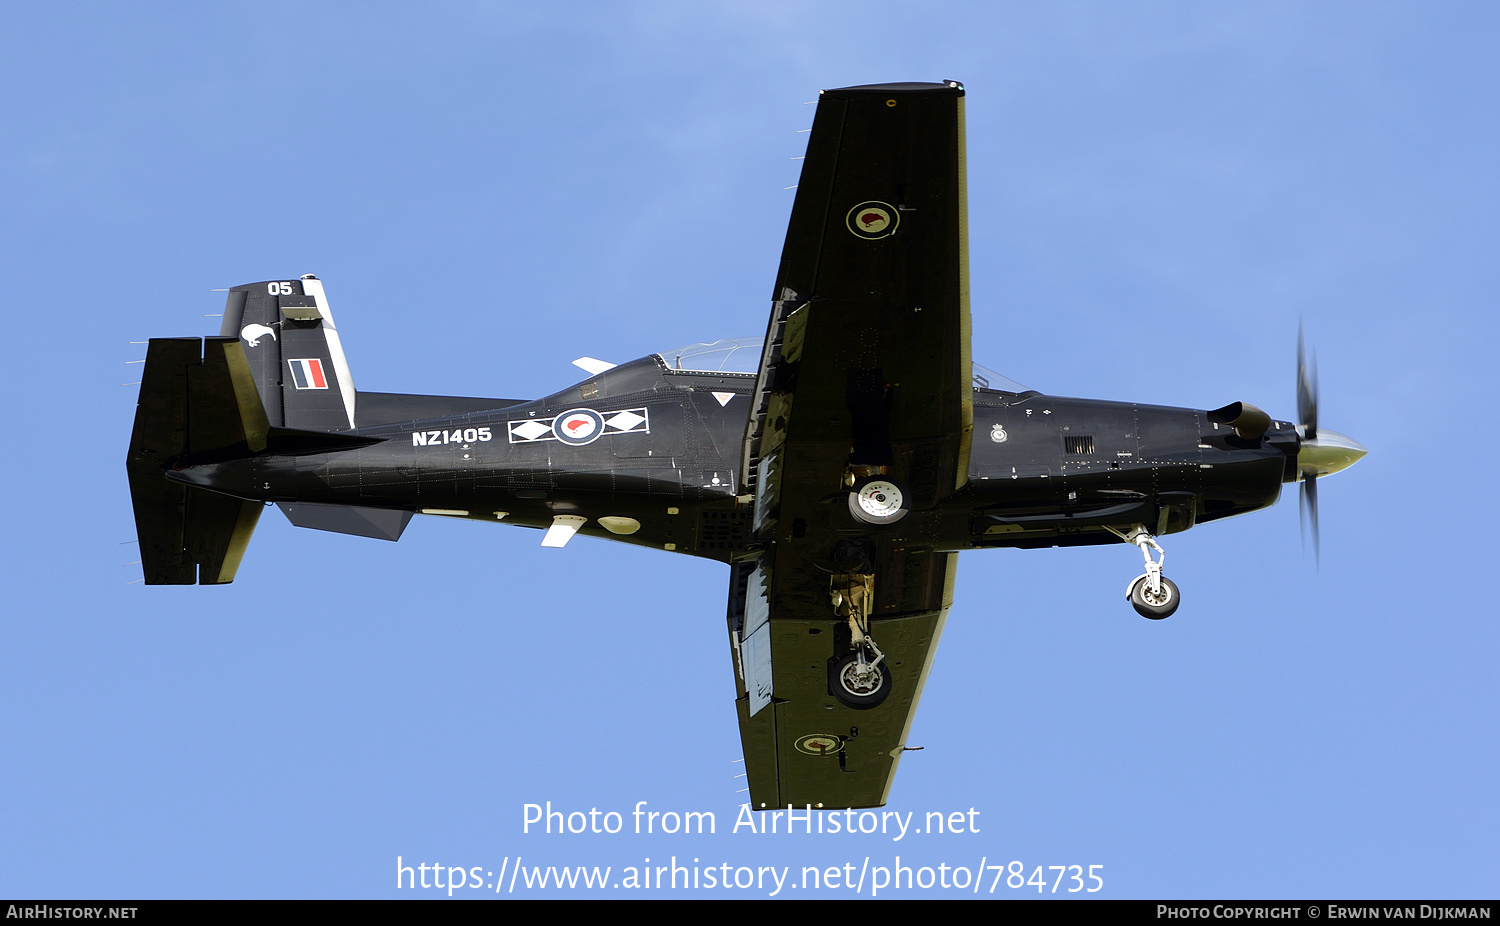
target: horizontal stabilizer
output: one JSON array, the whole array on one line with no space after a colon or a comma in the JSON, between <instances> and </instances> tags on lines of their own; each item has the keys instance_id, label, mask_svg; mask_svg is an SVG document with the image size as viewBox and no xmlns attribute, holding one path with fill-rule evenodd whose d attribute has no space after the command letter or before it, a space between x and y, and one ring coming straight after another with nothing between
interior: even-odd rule
<instances>
[{"instance_id":1,"label":"horizontal stabilizer","mask_svg":"<svg viewBox=\"0 0 1500 926\"><path fill-rule=\"evenodd\" d=\"M223 584L232 581L260 514L261 502L230 497L166 479L167 471L192 459L216 459L265 451L270 430L241 347L234 338L154 339L149 343L127 464L145 584Z\"/></svg>"},{"instance_id":2,"label":"horizontal stabilizer","mask_svg":"<svg viewBox=\"0 0 1500 926\"><path fill-rule=\"evenodd\" d=\"M148 585L227 584L233 580L262 510L261 502L243 500L195 487L161 480L160 491L153 496L133 490L144 581ZM132 478L132 489L137 490L137 480Z\"/></svg>"},{"instance_id":3,"label":"horizontal stabilizer","mask_svg":"<svg viewBox=\"0 0 1500 926\"><path fill-rule=\"evenodd\" d=\"M277 503L293 526L393 541L399 540L414 513L410 511L310 503Z\"/></svg>"},{"instance_id":4,"label":"horizontal stabilizer","mask_svg":"<svg viewBox=\"0 0 1500 926\"><path fill-rule=\"evenodd\" d=\"M187 515L184 528L184 558L198 565L198 585L225 584L233 581L263 508L259 501L240 499L193 487L187 487Z\"/></svg>"}]
</instances>

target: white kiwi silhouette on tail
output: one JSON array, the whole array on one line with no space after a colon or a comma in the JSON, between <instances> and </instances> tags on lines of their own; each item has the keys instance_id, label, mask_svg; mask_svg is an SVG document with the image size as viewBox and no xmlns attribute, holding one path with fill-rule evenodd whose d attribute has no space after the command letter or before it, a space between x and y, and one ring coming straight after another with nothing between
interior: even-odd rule
<instances>
[{"instance_id":1,"label":"white kiwi silhouette on tail","mask_svg":"<svg viewBox=\"0 0 1500 926\"><path fill-rule=\"evenodd\" d=\"M277 338L273 328L261 324L251 324L243 328L240 334L250 347L256 347L263 336L270 335L273 340Z\"/></svg>"}]
</instances>

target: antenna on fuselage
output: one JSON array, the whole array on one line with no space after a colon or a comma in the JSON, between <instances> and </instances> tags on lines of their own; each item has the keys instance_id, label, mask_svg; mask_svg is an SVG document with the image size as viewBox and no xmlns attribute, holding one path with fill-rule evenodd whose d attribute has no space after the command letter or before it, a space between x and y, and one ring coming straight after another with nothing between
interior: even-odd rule
<instances>
[{"instance_id":1,"label":"antenna on fuselage","mask_svg":"<svg viewBox=\"0 0 1500 926\"><path fill-rule=\"evenodd\" d=\"M618 365L617 364L589 357L582 357L572 361L573 365L577 366L584 370L592 375L597 375L614 368Z\"/></svg>"}]
</instances>

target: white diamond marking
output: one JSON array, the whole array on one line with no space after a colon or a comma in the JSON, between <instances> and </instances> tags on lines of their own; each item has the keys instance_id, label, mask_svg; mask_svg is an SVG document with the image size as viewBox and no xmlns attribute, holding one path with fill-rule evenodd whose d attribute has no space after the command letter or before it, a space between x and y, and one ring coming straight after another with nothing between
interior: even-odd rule
<instances>
[{"instance_id":1,"label":"white diamond marking","mask_svg":"<svg viewBox=\"0 0 1500 926\"><path fill-rule=\"evenodd\" d=\"M511 433L526 440L533 440L542 434L551 434L551 427L532 420L528 420L512 425Z\"/></svg>"},{"instance_id":2,"label":"white diamond marking","mask_svg":"<svg viewBox=\"0 0 1500 926\"><path fill-rule=\"evenodd\" d=\"M609 427L623 431L630 431L646 421L646 418L629 411L623 411L610 417L606 422Z\"/></svg>"}]
</instances>

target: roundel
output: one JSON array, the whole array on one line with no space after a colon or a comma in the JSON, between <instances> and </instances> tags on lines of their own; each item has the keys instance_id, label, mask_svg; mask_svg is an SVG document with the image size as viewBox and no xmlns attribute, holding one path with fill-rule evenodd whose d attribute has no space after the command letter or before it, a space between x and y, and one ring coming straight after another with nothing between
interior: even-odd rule
<instances>
[{"instance_id":1,"label":"roundel","mask_svg":"<svg viewBox=\"0 0 1500 926\"><path fill-rule=\"evenodd\" d=\"M604 421L599 413L591 409L582 408L572 410L557 416L553 421L552 430L558 440L571 445L582 445L590 443L599 437L604 429Z\"/></svg>"},{"instance_id":2,"label":"roundel","mask_svg":"<svg viewBox=\"0 0 1500 926\"><path fill-rule=\"evenodd\" d=\"M877 201L867 201L850 210L846 219L846 225L856 236L867 239L876 239L889 236L896 231L900 220L898 211L888 204Z\"/></svg>"},{"instance_id":3,"label":"roundel","mask_svg":"<svg viewBox=\"0 0 1500 926\"><path fill-rule=\"evenodd\" d=\"M811 755L820 756L836 755L843 746L838 736L830 734L812 734L801 737L794 743L798 750Z\"/></svg>"}]
</instances>

